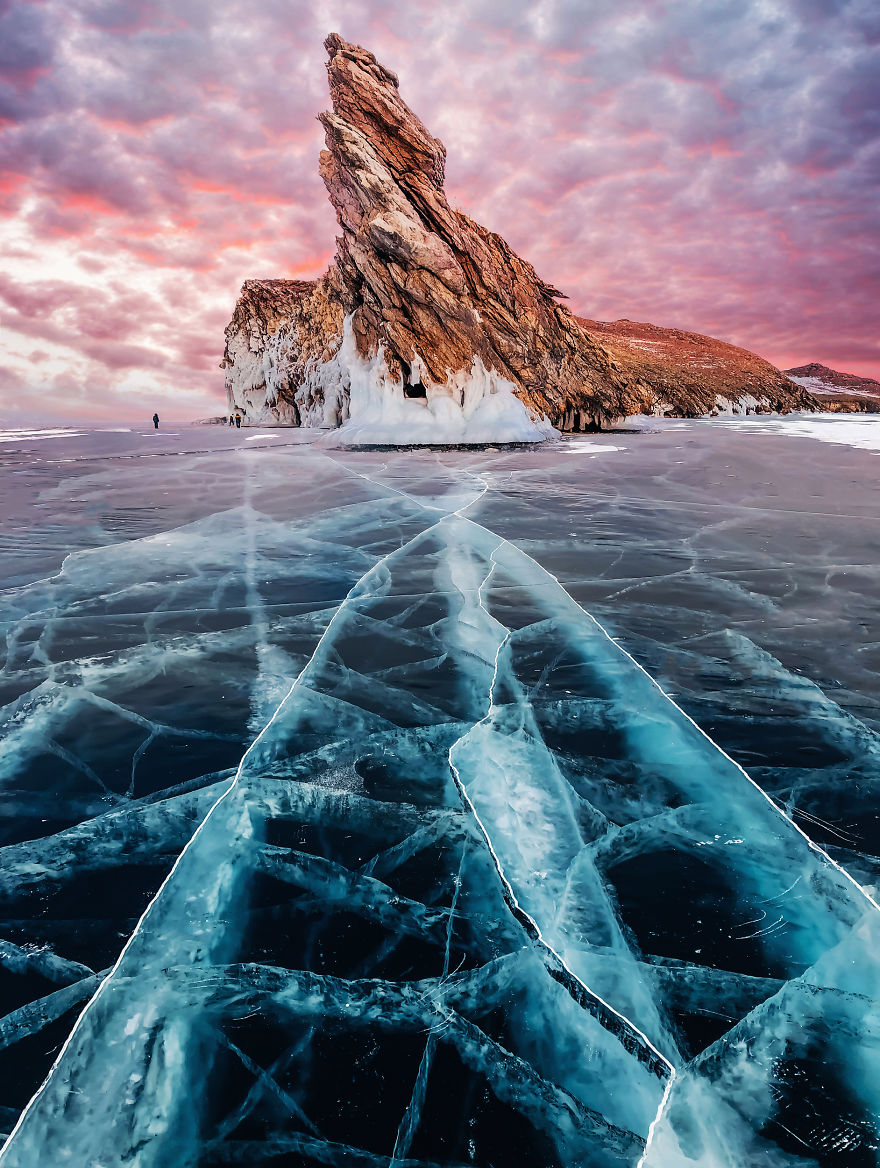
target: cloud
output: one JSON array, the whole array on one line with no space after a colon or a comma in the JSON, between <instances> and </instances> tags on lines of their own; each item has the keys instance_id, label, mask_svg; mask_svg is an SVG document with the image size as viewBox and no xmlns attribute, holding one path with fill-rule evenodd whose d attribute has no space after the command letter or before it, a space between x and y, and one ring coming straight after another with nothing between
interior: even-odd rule
<instances>
[{"instance_id":1,"label":"cloud","mask_svg":"<svg viewBox=\"0 0 880 1168\"><path fill-rule=\"evenodd\" d=\"M587 317L643 319L721 335L785 365L815 359L878 375L880 356L873 315L879 292L877 183L880 178L880 25L874 0L680 0L455 0L441 7L419 0L325 0L320 7L298 0L1 0L0 5L0 252L3 258L3 385L31 384L36 401L56 402L59 376L82 407L98 398L102 409L128 411L132 393L177 395L180 417L222 409L222 330L243 279L262 276L317 276L332 253L336 224L316 169L322 134L314 116L328 104L322 41L331 28L370 48L399 75L404 98L447 145L449 198L508 239Z\"/></svg>"},{"instance_id":2,"label":"cloud","mask_svg":"<svg viewBox=\"0 0 880 1168\"><path fill-rule=\"evenodd\" d=\"M7 84L25 89L30 87L38 75L49 67L53 60L53 45L43 12L38 5L7 3L0 6L0 72Z\"/></svg>"}]
</instances>

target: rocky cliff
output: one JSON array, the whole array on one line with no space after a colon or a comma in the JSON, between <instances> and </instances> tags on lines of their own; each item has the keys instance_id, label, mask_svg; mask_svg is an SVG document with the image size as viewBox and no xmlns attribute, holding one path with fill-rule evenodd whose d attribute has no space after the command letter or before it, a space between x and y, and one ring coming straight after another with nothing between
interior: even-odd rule
<instances>
[{"instance_id":1,"label":"rocky cliff","mask_svg":"<svg viewBox=\"0 0 880 1168\"><path fill-rule=\"evenodd\" d=\"M225 336L228 402L251 423L335 426L358 409L414 426L419 405L460 430L475 411L489 417L486 402L509 400L524 417L546 418L559 428L592 429L634 412L698 415L715 407L717 377L703 376L694 360L654 359L607 326L578 319L560 301L564 294L547 284L500 238L450 206L444 192L445 149L401 99L397 78L369 52L332 34L326 42L332 111L320 115L328 147L321 153L320 170L340 225L335 260L318 281L247 280ZM764 361L726 346L748 360L748 375L722 378L725 400L744 396L775 410L810 406L809 395Z\"/></svg>"},{"instance_id":2,"label":"rocky cliff","mask_svg":"<svg viewBox=\"0 0 880 1168\"><path fill-rule=\"evenodd\" d=\"M342 290L337 270L332 267L319 282L275 279L245 281L226 332L226 347L221 367L227 369L226 384L229 410L242 412L246 424L311 425L339 425L343 419L343 401L329 393L307 393L311 378L334 362L343 333Z\"/></svg>"}]
</instances>

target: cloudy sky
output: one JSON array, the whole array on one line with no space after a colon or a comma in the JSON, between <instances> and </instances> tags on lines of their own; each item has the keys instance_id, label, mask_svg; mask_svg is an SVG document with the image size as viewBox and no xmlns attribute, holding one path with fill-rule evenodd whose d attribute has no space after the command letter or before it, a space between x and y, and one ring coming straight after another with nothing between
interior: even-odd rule
<instances>
[{"instance_id":1,"label":"cloudy sky","mask_svg":"<svg viewBox=\"0 0 880 1168\"><path fill-rule=\"evenodd\" d=\"M330 30L366 46L400 76L402 95L448 149L447 190L451 201L506 238L549 282L568 291L574 311L603 320L625 317L709 333L755 350L782 367L811 360L880 377L880 5L870 0L371 0L0 0L0 421L23 416L141 421L156 408L171 422L223 411L222 332L246 277L317 277L331 258L336 224L316 169L322 134L314 116L328 104L322 40Z\"/></svg>"}]
</instances>

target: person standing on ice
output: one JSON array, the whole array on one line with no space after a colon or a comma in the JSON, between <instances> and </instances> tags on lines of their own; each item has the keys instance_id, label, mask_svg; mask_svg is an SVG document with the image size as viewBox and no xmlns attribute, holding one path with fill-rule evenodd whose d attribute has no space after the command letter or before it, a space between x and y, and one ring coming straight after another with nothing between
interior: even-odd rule
<instances>
[{"instance_id":1,"label":"person standing on ice","mask_svg":"<svg viewBox=\"0 0 880 1168\"><path fill-rule=\"evenodd\" d=\"M159 425L159 416L155 412L152 418L154 429L158 429Z\"/></svg>"},{"instance_id":2,"label":"person standing on ice","mask_svg":"<svg viewBox=\"0 0 880 1168\"><path fill-rule=\"evenodd\" d=\"M241 415L236 413L235 418L235 422L236 428L241 428Z\"/></svg>"}]
</instances>

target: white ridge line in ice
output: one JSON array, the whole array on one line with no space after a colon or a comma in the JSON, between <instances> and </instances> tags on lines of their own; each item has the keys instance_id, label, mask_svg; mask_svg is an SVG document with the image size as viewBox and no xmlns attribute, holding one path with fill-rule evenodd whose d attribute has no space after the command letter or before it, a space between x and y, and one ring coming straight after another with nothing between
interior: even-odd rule
<instances>
[{"instance_id":1,"label":"white ridge line in ice","mask_svg":"<svg viewBox=\"0 0 880 1168\"><path fill-rule=\"evenodd\" d=\"M644 1168L656 1131L669 1099L676 1077L676 1070L672 1069L665 1086L658 1109L649 1127L643 1151L637 1163L636 1168Z\"/></svg>"},{"instance_id":2,"label":"white ridge line in ice","mask_svg":"<svg viewBox=\"0 0 880 1168\"><path fill-rule=\"evenodd\" d=\"M466 472L473 477L477 478L483 483L483 488L478 495L460 507L451 514L457 517L465 518L461 513L466 510L471 506L482 499L489 489L489 485L485 478L481 475L474 476L471 472ZM487 531L489 529L481 528L481 530ZM467 520L469 523L474 521ZM481 526L476 523L475 526ZM488 533L494 535L495 533Z\"/></svg>"},{"instance_id":3,"label":"white ridge line in ice","mask_svg":"<svg viewBox=\"0 0 880 1168\"><path fill-rule=\"evenodd\" d=\"M550 572L515 544L511 544L507 539L501 542L509 544L517 552L532 563L542 573L555 582L564 594L578 610L586 616L606 638L616 648L642 673L665 699L724 757L735 767L750 785L754 787L776 813L800 835L811 849L820 856L854 886L874 909L880 912L880 905L869 892L844 868L838 863L819 845L814 842L799 826L751 777L740 764L727 753L662 687L659 683L610 633L598 620L595 616L574 600L554 574ZM659 1057L670 1067L670 1076L657 1113L649 1129L644 1151L635 1168L643 1168L658 1123L667 1104L676 1075L675 1069L658 1050ZM495 856L491 842L462 784L451 757L453 749L467 735L463 735L450 750L450 764L457 786L470 807L485 838L490 851ZM495 668L490 696L491 703L497 673L499 651L496 655ZM467 520L491 536L496 534L472 520ZM499 864L497 869L508 890L510 886ZM492 555L494 563L494 554L500 544L493 551ZM547 949L554 952L548 944ZM609 1006L614 1013L618 1012ZM646 1037L645 1041L652 1046Z\"/></svg>"},{"instance_id":4,"label":"white ridge line in ice","mask_svg":"<svg viewBox=\"0 0 880 1168\"><path fill-rule=\"evenodd\" d=\"M235 773L228 786L210 807L192 836L184 846L167 875L141 915L114 964L76 1020L43 1082L25 1106L0 1150L0 1166L4 1162L6 1155L23 1123L49 1085L63 1058L85 1019L115 975L151 911L187 854L217 809L238 784L248 757L271 727L309 669L338 618L360 585L394 556L407 549L444 521L445 517L427 528L377 561L355 583L340 603L317 643L311 656L295 679L267 722L242 756Z\"/></svg>"},{"instance_id":5,"label":"white ridge line in ice","mask_svg":"<svg viewBox=\"0 0 880 1168\"><path fill-rule=\"evenodd\" d=\"M611 644L630 660L668 702L725 758L734 766L750 785L754 787L776 813L800 835L812 850L818 854L847 880L868 902L874 909L880 912L880 904L845 868L836 861L818 844L813 841L785 811L761 787L734 758L729 755L662 687L659 683L611 634L592 613L582 607L567 591L555 575L550 572L515 544L511 544L515 551L531 562L545 575L555 582L575 607L589 619ZM491 535L496 534L481 528Z\"/></svg>"},{"instance_id":6,"label":"white ridge line in ice","mask_svg":"<svg viewBox=\"0 0 880 1168\"><path fill-rule=\"evenodd\" d=\"M426 504L408 493L386 483L379 482L368 475L360 472L346 465L323 450L320 452L330 461L346 472L372 484L382 490L390 491L415 504L425 510L442 512L443 509ZM387 462L383 462L378 473L387 468Z\"/></svg>"},{"instance_id":7,"label":"white ridge line in ice","mask_svg":"<svg viewBox=\"0 0 880 1168\"><path fill-rule=\"evenodd\" d=\"M496 649L489 692L487 711L483 718L452 744L448 756L448 763L456 786L480 830L510 902L518 913L529 922L540 945L555 958L572 979L590 996L623 1022L633 1033L637 1034L668 1070L668 1076L658 1109L649 1127L644 1149L636 1168L643 1167L657 1125L667 1102L676 1073L674 1066L657 1048L639 1027L607 1002L572 971L562 957L544 937L536 921L520 904L493 845L489 834L467 792L453 758L455 750L473 730L487 722L491 717L494 707L494 695L498 677L500 656L511 635L509 628ZM483 602L482 592L497 567L495 552L509 541L499 536L500 541L490 555L492 567L477 591L478 603L489 619L495 621ZM489 534L493 534L481 525L473 524Z\"/></svg>"},{"instance_id":8,"label":"white ridge line in ice","mask_svg":"<svg viewBox=\"0 0 880 1168\"><path fill-rule=\"evenodd\" d=\"M509 629L497 648L493 665L493 673L489 691L489 706L485 715L450 747L449 760L456 782L481 830L506 888L518 911L530 921L542 945L559 961L561 966L594 998L629 1026L642 1038L646 1045L669 1069L674 1074L674 1066L658 1049L641 1029L623 1014L608 1003L567 966L566 962L544 938L537 924L528 912L523 909L515 895L492 844L490 837L461 781L460 774L451 757L456 747L476 729L489 721L495 708L494 698L498 677L501 653L512 635ZM497 566L494 556L497 549L510 541L498 536L500 541L493 550L490 556L492 567L477 592L478 603L489 619L498 623L485 606L482 595L483 589L488 583ZM478 524L473 525L487 531Z\"/></svg>"}]
</instances>

